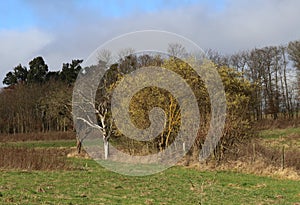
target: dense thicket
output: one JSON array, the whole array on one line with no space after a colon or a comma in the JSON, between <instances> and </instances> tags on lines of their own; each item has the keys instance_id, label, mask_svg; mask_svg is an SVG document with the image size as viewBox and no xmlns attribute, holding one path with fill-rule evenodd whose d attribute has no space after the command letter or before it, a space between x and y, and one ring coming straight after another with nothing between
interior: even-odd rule
<instances>
[{"instance_id":1,"label":"dense thicket","mask_svg":"<svg viewBox=\"0 0 300 205\"><path fill-rule=\"evenodd\" d=\"M149 111L155 107L159 107L163 109L165 113L166 119L163 132L153 140L144 142L135 140L128 138L131 136L124 136L114 125L110 126L111 121L111 112L106 113L107 117L104 127L112 129L114 134L110 137L112 143L121 149L126 151L131 154L145 154L164 149L174 142L180 129L181 119L181 111L178 102L169 91L156 87L146 87L135 94L130 103L129 110L132 123L140 129L144 129L150 126ZM202 145L209 129L211 114L211 108L209 95L203 79L201 79L189 64L175 57L161 58L157 56L143 55L138 56L134 55L129 55L118 64L113 65L110 70L106 73L105 80L101 82L96 99L96 107L105 103L109 107L110 105L112 93L125 76L128 73L145 66L160 66L170 70L181 76L189 85L196 97L201 120L199 126L199 130L194 147L197 152ZM217 66L212 63L208 67L213 67L218 70L224 85L227 101L227 118L222 136L216 154L217 157L221 157L221 153L230 148L234 143L247 137L252 134L249 115L250 115L249 107L253 90L251 83L243 78L239 72L226 66ZM182 147L182 144L178 144L177 147ZM187 112L194 112L192 109ZM215 80L214 77L209 80Z\"/></svg>"}]
</instances>

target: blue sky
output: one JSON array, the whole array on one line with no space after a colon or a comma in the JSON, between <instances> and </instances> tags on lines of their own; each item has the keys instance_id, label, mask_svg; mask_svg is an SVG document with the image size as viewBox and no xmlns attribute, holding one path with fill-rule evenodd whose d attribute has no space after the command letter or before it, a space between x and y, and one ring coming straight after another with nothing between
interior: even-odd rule
<instances>
[{"instance_id":1,"label":"blue sky","mask_svg":"<svg viewBox=\"0 0 300 205\"><path fill-rule=\"evenodd\" d=\"M170 10L182 7L184 7L201 3L209 6L217 11L223 8L226 0L218 0L214 1L206 0L158 0L146 1L124 0L126 1L114 0L106 1L100 0L79 0L67 1L62 0L62 2L56 1L49 1L48 3L35 1L17 0L11 0L7 1L0 1L0 29L16 29L20 30L29 28L37 25L44 26L55 24L61 20L68 18L68 4L79 12L83 10L97 13L99 17L110 18L120 18L128 16L135 12L144 13L158 12L164 10ZM40 13L42 9L48 15L46 23L44 18L40 18ZM59 14L55 14L54 9L60 10ZM57 8L61 6L65 6L65 8ZM38 5L45 5L43 7Z\"/></svg>"},{"instance_id":2,"label":"blue sky","mask_svg":"<svg viewBox=\"0 0 300 205\"><path fill-rule=\"evenodd\" d=\"M38 55L43 56L50 69L55 70L61 69L61 65L74 59L84 59L99 46L105 42L117 36L133 31L149 29L163 30L179 34L188 38L195 42L204 49L210 48L225 53L233 53L240 50L271 45L278 45L285 44L292 40L300 39L300 0L294 0L163 0L141 1L125 0L53 0L49 1L39 0L1 0L0 5L0 82L4 78L5 74L20 63L28 67L28 62Z\"/></svg>"},{"instance_id":3,"label":"blue sky","mask_svg":"<svg viewBox=\"0 0 300 205\"><path fill-rule=\"evenodd\" d=\"M12 29L16 28L19 29L26 28L26 27L34 25L34 16L30 8L26 3L22 1L11 0L9 1L0 1L0 29Z\"/></svg>"}]
</instances>

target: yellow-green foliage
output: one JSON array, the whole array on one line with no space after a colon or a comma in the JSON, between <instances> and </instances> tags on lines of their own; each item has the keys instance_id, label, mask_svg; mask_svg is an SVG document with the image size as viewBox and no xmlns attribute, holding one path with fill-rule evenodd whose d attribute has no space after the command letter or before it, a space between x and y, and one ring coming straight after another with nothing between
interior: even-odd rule
<instances>
[{"instance_id":1,"label":"yellow-green foliage","mask_svg":"<svg viewBox=\"0 0 300 205\"><path fill-rule=\"evenodd\" d=\"M147 148L158 149L163 149L171 143L175 138L180 128L180 108L176 99L171 94L169 91L156 87L148 87L141 90L132 98L129 109L130 115L132 122L137 128L144 129L150 126L149 111L155 107L161 107L165 112L167 121L165 124L164 132L153 141L144 143L131 141L132 143L133 149L137 149L136 152L147 144ZM228 147L229 147L238 139L242 139L250 133L250 126L248 118L248 106L251 99L250 97L252 88L249 82L242 78L241 74L230 68L226 67L217 68L225 88L227 104L227 109L226 122L223 136L219 149L223 151ZM192 67L187 63L175 58L170 58L165 60L161 66L174 72L181 76L188 84L194 93L197 99L200 115L201 122L197 140L194 147L199 147L204 140L209 127L211 110L210 112L210 100L207 89L204 82ZM110 92L118 85L118 81L109 86ZM120 139L122 135L116 131L116 139ZM122 75L118 75L118 79L122 80ZM214 66L210 62L210 66Z\"/></svg>"},{"instance_id":2,"label":"yellow-green foliage","mask_svg":"<svg viewBox=\"0 0 300 205\"><path fill-rule=\"evenodd\" d=\"M226 120L223 137L220 144L221 151L229 149L238 141L240 141L245 138L251 136L252 132L250 122L249 108L248 107L251 101L251 93L254 88L250 83L250 82L242 78L242 74L230 68L226 67L222 67L218 69L220 75L222 79L226 94L227 108Z\"/></svg>"}]
</instances>

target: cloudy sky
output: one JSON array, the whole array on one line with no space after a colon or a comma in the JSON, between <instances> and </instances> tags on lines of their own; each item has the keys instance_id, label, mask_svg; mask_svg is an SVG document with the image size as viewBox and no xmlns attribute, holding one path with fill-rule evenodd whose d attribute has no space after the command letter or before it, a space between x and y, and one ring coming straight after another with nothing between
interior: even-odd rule
<instances>
[{"instance_id":1,"label":"cloudy sky","mask_svg":"<svg viewBox=\"0 0 300 205\"><path fill-rule=\"evenodd\" d=\"M11 0L9 1L0 1L0 76L1 82L6 73L20 63L28 67L28 61L41 54L51 70L60 70L62 63L69 62L73 59L85 59L100 45L116 36L129 32L148 29L164 30L182 35L192 40L204 49L211 48L224 53L233 53L243 49L273 45L285 44L292 40L300 40L300 0L204 0L153 0L149 1L117 0L104 1L100 0L54 0L50 1L30 0Z\"/></svg>"}]
</instances>

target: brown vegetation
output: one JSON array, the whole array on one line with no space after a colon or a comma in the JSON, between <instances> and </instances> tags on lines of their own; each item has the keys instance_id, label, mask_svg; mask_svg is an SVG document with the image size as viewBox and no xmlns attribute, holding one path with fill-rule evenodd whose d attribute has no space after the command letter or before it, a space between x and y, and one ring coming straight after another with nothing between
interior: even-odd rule
<instances>
[{"instance_id":1,"label":"brown vegetation","mask_svg":"<svg viewBox=\"0 0 300 205\"><path fill-rule=\"evenodd\" d=\"M244 160L254 162L259 159L266 163L267 165L271 165L282 169L289 168L287 167L292 168L296 170L300 173L300 150L296 148L293 148L285 151L280 148L269 147L263 146L259 140L253 140L246 143L244 145L240 145L237 151L233 153L228 153L227 158L227 160Z\"/></svg>"},{"instance_id":2,"label":"brown vegetation","mask_svg":"<svg viewBox=\"0 0 300 205\"><path fill-rule=\"evenodd\" d=\"M299 118L295 119L287 119L283 117L276 120L269 119L265 119L258 121L254 123L254 128L257 130L277 129L283 129L291 127L300 127L300 120Z\"/></svg>"},{"instance_id":3,"label":"brown vegetation","mask_svg":"<svg viewBox=\"0 0 300 205\"><path fill-rule=\"evenodd\" d=\"M27 141L39 141L46 140L44 141L51 140L72 140L76 139L76 134L77 133L69 131L71 132L50 132L42 133L44 132L32 133L27 133L9 134L4 134L0 135L0 142L8 142Z\"/></svg>"},{"instance_id":4,"label":"brown vegetation","mask_svg":"<svg viewBox=\"0 0 300 205\"><path fill-rule=\"evenodd\" d=\"M34 149L30 148L14 147L0 147L0 168L5 169L10 169L33 170L69 170L73 168L70 165L66 160L66 156L68 151L67 149L55 149L51 148L45 149L40 149L36 148Z\"/></svg>"},{"instance_id":5,"label":"brown vegetation","mask_svg":"<svg viewBox=\"0 0 300 205\"><path fill-rule=\"evenodd\" d=\"M280 148L268 147L263 144L260 139L253 139L245 141L238 146L231 150L227 150L222 159L222 161L216 160L213 156L204 163L199 163L197 156L187 156L178 164L185 165L191 167L195 167L201 170L231 170L245 173L249 173L268 176L273 176L283 178L287 178L291 179L300 180L300 150L296 148L286 149L288 150L283 150Z\"/></svg>"}]
</instances>

